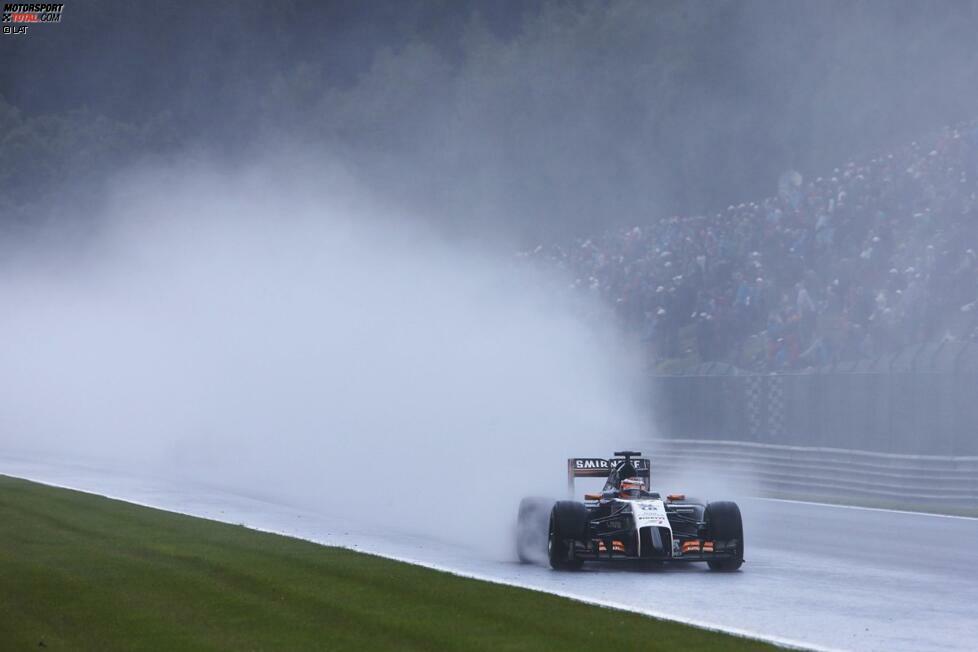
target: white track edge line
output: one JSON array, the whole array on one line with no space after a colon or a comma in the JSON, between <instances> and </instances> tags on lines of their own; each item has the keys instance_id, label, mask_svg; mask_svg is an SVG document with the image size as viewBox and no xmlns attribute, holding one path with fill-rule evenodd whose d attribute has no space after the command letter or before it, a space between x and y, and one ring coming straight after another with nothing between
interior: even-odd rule
<instances>
[{"instance_id":1,"label":"white track edge line","mask_svg":"<svg viewBox=\"0 0 978 652\"><path fill-rule=\"evenodd\" d=\"M978 517L959 515L907 510L890 509L878 507L874 507L810 501L764 497L751 497L756 500L819 506L854 510L871 511L920 516L925 516L941 518L974 521L978 521Z\"/></svg>"},{"instance_id":2,"label":"white track edge line","mask_svg":"<svg viewBox=\"0 0 978 652\"><path fill-rule=\"evenodd\" d=\"M800 650L811 650L817 652L839 652L836 648L816 646L791 639L768 635L749 630L712 624L702 621L675 616L648 609L639 609L625 603L595 599L568 591L545 589L527 583L497 578L493 576L467 572L424 561L374 552L359 547L352 550L451 574L459 577L466 578L548 594L569 599L589 605L642 615L665 621L691 626L703 630L731 635L740 638L769 643L785 648Z\"/></svg>"}]
</instances>

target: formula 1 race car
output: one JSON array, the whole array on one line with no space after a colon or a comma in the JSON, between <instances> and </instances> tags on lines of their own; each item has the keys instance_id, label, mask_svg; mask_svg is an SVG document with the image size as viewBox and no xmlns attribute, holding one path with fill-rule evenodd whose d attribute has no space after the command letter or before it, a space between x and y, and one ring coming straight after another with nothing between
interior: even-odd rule
<instances>
[{"instance_id":1,"label":"formula 1 race car","mask_svg":"<svg viewBox=\"0 0 978 652\"><path fill-rule=\"evenodd\" d=\"M598 458L572 458L568 460L568 490L573 495L575 479L581 477L608 477L600 494L585 494L585 501L556 501L539 498L524 498L520 504L517 522L517 549L520 560L526 564L545 555L553 569L579 569L585 561L645 560L652 562L673 561L705 561L712 571L736 571L744 562L744 540L741 513L735 502L713 502L705 504L680 494L661 496L648 490L652 464L637 451L614 452L615 457L607 460Z\"/></svg>"}]
</instances>

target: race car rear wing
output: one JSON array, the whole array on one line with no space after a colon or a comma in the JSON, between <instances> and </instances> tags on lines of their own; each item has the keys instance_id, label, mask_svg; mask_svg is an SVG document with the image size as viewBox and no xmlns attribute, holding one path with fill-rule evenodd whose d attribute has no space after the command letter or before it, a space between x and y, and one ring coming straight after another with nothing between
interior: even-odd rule
<instances>
[{"instance_id":1,"label":"race car rear wing","mask_svg":"<svg viewBox=\"0 0 978 652\"><path fill-rule=\"evenodd\" d=\"M608 459L598 458L568 458L568 491L572 496L574 492L574 485L576 478L588 477L593 478L607 478L617 463L629 460L635 468L637 476L643 478L649 487L651 471L651 461L647 458L632 457L632 455L640 455L640 453L623 452L615 454L622 456Z\"/></svg>"}]
</instances>

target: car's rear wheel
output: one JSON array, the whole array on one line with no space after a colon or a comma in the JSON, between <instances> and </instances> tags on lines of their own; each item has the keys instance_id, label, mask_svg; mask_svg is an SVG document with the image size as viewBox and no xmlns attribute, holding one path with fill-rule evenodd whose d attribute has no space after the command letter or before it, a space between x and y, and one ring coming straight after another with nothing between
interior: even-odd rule
<instances>
[{"instance_id":1,"label":"car's rear wheel","mask_svg":"<svg viewBox=\"0 0 978 652\"><path fill-rule=\"evenodd\" d=\"M550 515L548 542L548 556L551 567L557 570L575 570L580 568L584 562L580 559L575 557L575 541L585 541L587 537L588 521L586 507L581 503L570 501L560 501L555 504Z\"/></svg>"},{"instance_id":2,"label":"car's rear wheel","mask_svg":"<svg viewBox=\"0 0 978 652\"><path fill-rule=\"evenodd\" d=\"M738 505L733 502L709 502L704 513L707 537L716 542L736 541L735 557L708 561L708 565L711 570L728 572L738 570L743 563L744 553L744 544L742 518Z\"/></svg>"},{"instance_id":3,"label":"car's rear wheel","mask_svg":"<svg viewBox=\"0 0 978 652\"><path fill-rule=\"evenodd\" d=\"M516 544L518 559L523 563L542 562L547 551L548 521L550 511L554 501L542 498L532 497L526 497L521 500L518 511Z\"/></svg>"}]
</instances>

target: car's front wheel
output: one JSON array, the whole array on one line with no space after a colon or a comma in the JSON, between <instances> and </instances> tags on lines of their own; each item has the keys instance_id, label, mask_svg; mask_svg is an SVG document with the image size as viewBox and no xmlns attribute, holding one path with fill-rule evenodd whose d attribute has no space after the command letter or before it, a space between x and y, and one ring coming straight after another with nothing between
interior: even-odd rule
<instances>
[{"instance_id":1,"label":"car's front wheel","mask_svg":"<svg viewBox=\"0 0 978 652\"><path fill-rule=\"evenodd\" d=\"M582 504L572 501L560 501L555 504L551 512L548 537L548 556L551 567L557 570L576 570L582 566L583 561L575 556L575 541L585 541L587 534L588 523L586 507Z\"/></svg>"},{"instance_id":2,"label":"car's front wheel","mask_svg":"<svg viewBox=\"0 0 978 652\"><path fill-rule=\"evenodd\" d=\"M738 570L744 562L744 540L742 519L738 504L725 501L709 503L704 511L704 518L707 536L715 542L724 542L735 541L735 557L708 561L708 565L711 570L728 572Z\"/></svg>"}]
</instances>

